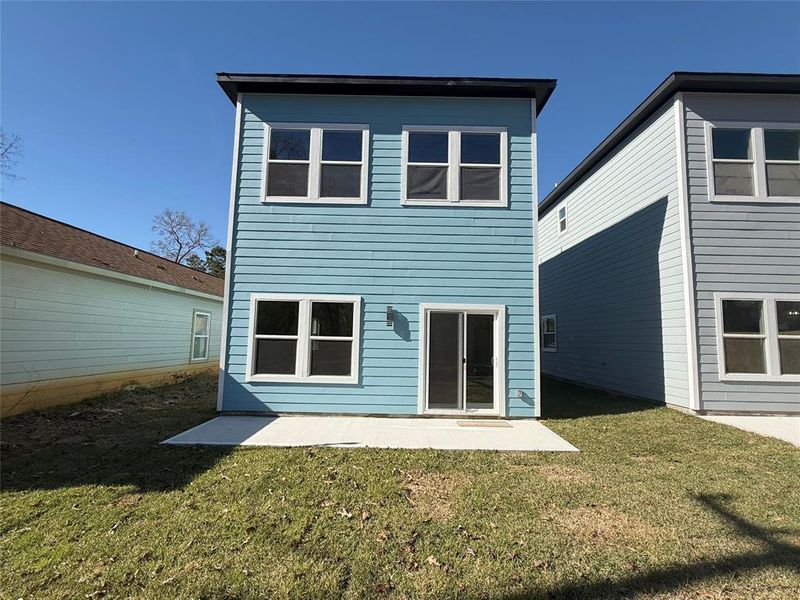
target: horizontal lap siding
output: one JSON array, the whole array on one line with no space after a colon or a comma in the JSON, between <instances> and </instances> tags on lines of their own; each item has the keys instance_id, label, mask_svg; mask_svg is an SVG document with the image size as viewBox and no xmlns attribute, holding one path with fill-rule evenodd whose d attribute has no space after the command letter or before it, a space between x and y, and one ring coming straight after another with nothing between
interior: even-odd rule
<instances>
[{"instance_id":1,"label":"horizontal lap siding","mask_svg":"<svg viewBox=\"0 0 800 600\"><path fill-rule=\"evenodd\" d=\"M682 261L680 245L676 143L673 109L671 103L645 123L619 148L580 183L541 219L539 227L541 314L557 314L557 352L542 353L542 371L546 374L682 406L688 406L688 367ZM568 231L558 236L558 210L567 205Z\"/></svg>"},{"instance_id":2,"label":"horizontal lap siding","mask_svg":"<svg viewBox=\"0 0 800 600\"><path fill-rule=\"evenodd\" d=\"M524 100L352 97L244 96L239 179L236 197L234 246L232 266L229 338L223 409L230 411L416 413L418 397L419 303L502 304L507 306L507 378L509 415L533 417L534 379L534 354L532 288L532 197L530 101ZM355 385L244 383L250 295L257 293L355 294L363 298L360 383ZM263 121L365 123L370 125L369 204L365 206L260 203ZM400 205L401 130L403 125L505 125L509 134L509 208L415 207ZM396 331L385 325L386 305L393 305L399 324ZM517 388L525 391L525 400L516 397Z\"/></svg>"},{"instance_id":3,"label":"horizontal lap siding","mask_svg":"<svg viewBox=\"0 0 800 600\"><path fill-rule=\"evenodd\" d=\"M189 364L192 314L194 309L212 313L209 361L219 358L222 300L214 301L42 264L3 256L0 277L0 313L2 317L1 360L2 384L6 385L174 366L176 370Z\"/></svg>"},{"instance_id":4,"label":"horizontal lap siding","mask_svg":"<svg viewBox=\"0 0 800 600\"><path fill-rule=\"evenodd\" d=\"M687 156L689 175L691 229L694 261L699 350L699 370L702 411L800 411L800 385L796 383L769 382L723 382L719 380L714 294L723 292L776 294L781 293L800 294L800 204L717 203L709 201L708 194L704 121L781 122L800 123L800 98L785 96L687 94L685 103Z\"/></svg>"}]
</instances>

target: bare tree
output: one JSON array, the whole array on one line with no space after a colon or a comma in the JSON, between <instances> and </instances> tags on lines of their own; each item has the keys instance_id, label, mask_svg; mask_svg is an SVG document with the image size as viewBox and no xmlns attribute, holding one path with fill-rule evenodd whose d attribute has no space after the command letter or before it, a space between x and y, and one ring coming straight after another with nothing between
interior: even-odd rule
<instances>
[{"instance_id":1,"label":"bare tree","mask_svg":"<svg viewBox=\"0 0 800 600\"><path fill-rule=\"evenodd\" d=\"M19 179L15 172L15 168L22 154L23 150L22 139L17 135L8 133L0 128L0 175L9 180Z\"/></svg>"},{"instance_id":2,"label":"bare tree","mask_svg":"<svg viewBox=\"0 0 800 600\"><path fill-rule=\"evenodd\" d=\"M150 244L153 252L177 263L183 263L198 250L204 250L218 244L211 234L208 226L203 220L196 223L183 211L174 211L170 209L166 209L154 218L152 230L159 235L159 239Z\"/></svg>"}]
</instances>

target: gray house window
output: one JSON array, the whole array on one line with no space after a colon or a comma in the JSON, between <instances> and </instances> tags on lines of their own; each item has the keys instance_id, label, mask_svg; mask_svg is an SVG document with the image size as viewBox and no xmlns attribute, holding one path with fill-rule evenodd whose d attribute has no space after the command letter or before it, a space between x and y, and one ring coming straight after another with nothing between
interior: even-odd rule
<instances>
[{"instance_id":1,"label":"gray house window","mask_svg":"<svg viewBox=\"0 0 800 600\"><path fill-rule=\"evenodd\" d=\"M781 130L765 129L764 133L767 191L769 196L778 197L800 197L800 130L780 129Z\"/></svg>"},{"instance_id":2,"label":"gray house window","mask_svg":"<svg viewBox=\"0 0 800 600\"><path fill-rule=\"evenodd\" d=\"M713 172L715 192L719 195L750 196L754 195L754 181L753 156L751 140L751 129L746 129L713 128Z\"/></svg>"},{"instance_id":3,"label":"gray house window","mask_svg":"<svg viewBox=\"0 0 800 600\"><path fill-rule=\"evenodd\" d=\"M541 316L541 328L542 350L548 352L557 352L557 335L556 331L557 327L556 315L554 314Z\"/></svg>"},{"instance_id":4,"label":"gray house window","mask_svg":"<svg viewBox=\"0 0 800 600\"><path fill-rule=\"evenodd\" d=\"M567 230L567 209L565 205L559 209L558 214L558 228L559 234L564 234Z\"/></svg>"},{"instance_id":5,"label":"gray house window","mask_svg":"<svg viewBox=\"0 0 800 600\"><path fill-rule=\"evenodd\" d=\"M719 123L706 123L706 133L710 200L715 201L737 201L800 202L800 128L796 125L770 124L758 125Z\"/></svg>"},{"instance_id":6,"label":"gray house window","mask_svg":"<svg viewBox=\"0 0 800 600\"><path fill-rule=\"evenodd\" d=\"M780 301L776 301L777 320L777 332L780 360L781 374L800 374L800 301Z\"/></svg>"},{"instance_id":7,"label":"gray house window","mask_svg":"<svg viewBox=\"0 0 800 600\"><path fill-rule=\"evenodd\" d=\"M763 310L763 301L757 300L723 300L723 329L725 364L727 373L766 373L765 347L766 335Z\"/></svg>"},{"instance_id":8,"label":"gray house window","mask_svg":"<svg viewBox=\"0 0 800 600\"><path fill-rule=\"evenodd\" d=\"M720 363L720 379L751 380L800 381L800 297L733 297L727 298L717 296L718 347Z\"/></svg>"}]
</instances>

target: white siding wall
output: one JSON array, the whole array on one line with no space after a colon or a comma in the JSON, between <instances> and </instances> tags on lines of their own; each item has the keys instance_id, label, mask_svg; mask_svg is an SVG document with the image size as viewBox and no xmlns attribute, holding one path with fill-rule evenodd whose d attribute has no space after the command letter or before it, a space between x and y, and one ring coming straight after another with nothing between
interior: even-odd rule
<instances>
[{"instance_id":1,"label":"white siding wall","mask_svg":"<svg viewBox=\"0 0 800 600\"><path fill-rule=\"evenodd\" d=\"M679 221L676 134L672 101L647 121L539 221L541 315L556 313L558 326L557 353L542 353L542 373L681 406L688 406L688 362ZM566 204L568 213L568 231L558 235L558 211Z\"/></svg>"},{"instance_id":2,"label":"white siding wall","mask_svg":"<svg viewBox=\"0 0 800 600\"><path fill-rule=\"evenodd\" d=\"M744 292L770 294L785 293L800 294L800 204L721 203L709 201L708 194L704 121L781 122L800 123L800 99L796 96L761 95L685 94L687 160L689 175L690 215L695 274L699 347L701 411L800 411L800 383L759 383L720 382L719 378L714 301L714 292Z\"/></svg>"},{"instance_id":3,"label":"white siding wall","mask_svg":"<svg viewBox=\"0 0 800 600\"><path fill-rule=\"evenodd\" d=\"M217 301L130 283L3 255L0 273L0 357L0 375L4 386L130 371L173 367L177 370L189 364L192 317L194 308L212 313L209 362L219 361L222 298Z\"/></svg>"}]
</instances>

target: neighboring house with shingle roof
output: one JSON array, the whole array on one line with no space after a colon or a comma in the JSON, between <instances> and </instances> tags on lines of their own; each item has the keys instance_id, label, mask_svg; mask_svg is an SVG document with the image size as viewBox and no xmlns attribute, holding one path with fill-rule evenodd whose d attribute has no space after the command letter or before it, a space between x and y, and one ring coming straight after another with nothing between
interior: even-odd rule
<instances>
[{"instance_id":1,"label":"neighboring house with shingle roof","mask_svg":"<svg viewBox=\"0 0 800 600\"><path fill-rule=\"evenodd\" d=\"M127 245L6 203L0 203L0 389L2 396L0 411L3 416L52 405L71 402L129 385L165 382L188 373L215 368L219 357L223 280Z\"/></svg>"}]
</instances>

